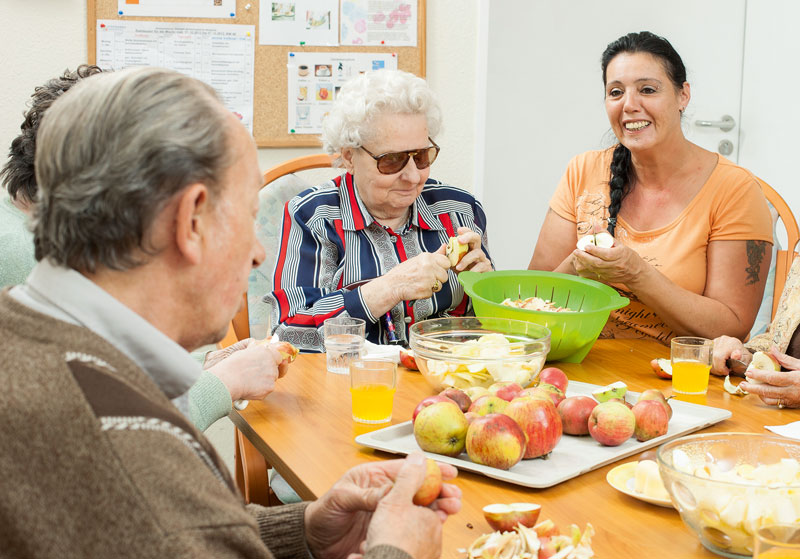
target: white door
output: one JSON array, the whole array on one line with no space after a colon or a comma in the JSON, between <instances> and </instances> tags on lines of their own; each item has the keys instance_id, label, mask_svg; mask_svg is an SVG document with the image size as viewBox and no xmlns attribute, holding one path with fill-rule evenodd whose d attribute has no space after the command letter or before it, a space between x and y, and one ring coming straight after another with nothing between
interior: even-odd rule
<instances>
[{"instance_id":1,"label":"white door","mask_svg":"<svg viewBox=\"0 0 800 559\"><path fill-rule=\"evenodd\" d=\"M490 247L498 269L524 269L528 265L550 198L570 158L583 151L607 147L615 143L605 114L600 59L606 44L629 32L647 30L668 38L686 64L692 97L684 118L684 130L689 138L705 148L717 152L720 142L727 139L735 150L726 157L737 160L745 12L745 0L675 0L668 2L621 0L611 3L590 0L550 1L506 0L498 3L485 0L484 11L488 11L485 132L476 157L483 155L484 177L477 177L476 194L483 202L488 216ZM717 121L729 114L737 124L730 131L695 125L696 120Z\"/></svg>"}]
</instances>

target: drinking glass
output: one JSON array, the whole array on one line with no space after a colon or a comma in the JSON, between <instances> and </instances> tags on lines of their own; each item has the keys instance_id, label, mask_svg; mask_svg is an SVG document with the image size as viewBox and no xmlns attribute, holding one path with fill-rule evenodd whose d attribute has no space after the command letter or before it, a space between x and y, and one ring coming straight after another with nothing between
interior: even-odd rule
<instances>
[{"instance_id":1,"label":"drinking glass","mask_svg":"<svg viewBox=\"0 0 800 559\"><path fill-rule=\"evenodd\" d=\"M333 317L325 320L323 324L324 334L324 343L327 356L327 371L337 374L348 374L350 363L361 357L364 349L365 323L363 319L347 317Z\"/></svg>"},{"instance_id":2,"label":"drinking glass","mask_svg":"<svg viewBox=\"0 0 800 559\"><path fill-rule=\"evenodd\" d=\"M800 526L789 524L776 524L763 527L757 531L754 541L754 559L800 559Z\"/></svg>"},{"instance_id":3,"label":"drinking glass","mask_svg":"<svg viewBox=\"0 0 800 559\"><path fill-rule=\"evenodd\" d=\"M365 360L359 359L350 363L350 373L352 405L352 416L355 421L361 423L382 423L390 421L392 417L393 397L396 390L396 364L390 360Z\"/></svg>"},{"instance_id":4,"label":"drinking glass","mask_svg":"<svg viewBox=\"0 0 800 559\"><path fill-rule=\"evenodd\" d=\"M707 393L713 350L713 341L708 339L696 337L675 337L671 341L672 385L673 391L677 393L695 395Z\"/></svg>"}]
</instances>

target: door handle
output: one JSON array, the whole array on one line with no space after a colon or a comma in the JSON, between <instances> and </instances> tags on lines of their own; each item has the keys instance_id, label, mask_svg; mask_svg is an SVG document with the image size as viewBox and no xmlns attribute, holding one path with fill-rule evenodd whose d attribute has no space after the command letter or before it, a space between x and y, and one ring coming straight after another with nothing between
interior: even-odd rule
<instances>
[{"instance_id":1,"label":"door handle","mask_svg":"<svg viewBox=\"0 0 800 559\"><path fill-rule=\"evenodd\" d=\"M724 132L728 132L734 128L736 123L734 118L729 115L723 115L721 120L717 121L701 120L696 120L695 125L699 127L715 127L720 129Z\"/></svg>"}]
</instances>

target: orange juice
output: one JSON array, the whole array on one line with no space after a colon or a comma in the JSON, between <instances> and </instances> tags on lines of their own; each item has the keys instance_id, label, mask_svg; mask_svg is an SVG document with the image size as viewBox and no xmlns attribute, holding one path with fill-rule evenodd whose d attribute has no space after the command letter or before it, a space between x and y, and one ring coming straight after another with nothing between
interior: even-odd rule
<instances>
[{"instance_id":1,"label":"orange juice","mask_svg":"<svg viewBox=\"0 0 800 559\"><path fill-rule=\"evenodd\" d=\"M800 559L800 550L796 549L787 549L773 548L760 553L755 557L758 559Z\"/></svg>"},{"instance_id":2,"label":"orange juice","mask_svg":"<svg viewBox=\"0 0 800 559\"><path fill-rule=\"evenodd\" d=\"M672 361L672 387L675 392L687 394L705 394L708 388L710 369L710 364L706 364L698 361L690 361Z\"/></svg>"},{"instance_id":3,"label":"orange juice","mask_svg":"<svg viewBox=\"0 0 800 559\"><path fill-rule=\"evenodd\" d=\"M350 389L352 400L352 415L354 420L366 423L379 423L391 421L392 412L393 396L396 389L387 385L379 384L363 384Z\"/></svg>"}]
</instances>

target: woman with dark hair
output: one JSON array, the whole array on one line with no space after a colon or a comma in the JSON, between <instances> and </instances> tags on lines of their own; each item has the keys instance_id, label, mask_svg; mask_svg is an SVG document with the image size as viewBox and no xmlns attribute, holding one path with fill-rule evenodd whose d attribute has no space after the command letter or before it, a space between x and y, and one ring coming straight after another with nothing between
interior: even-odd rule
<instances>
[{"instance_id":1,"label":"woman with dark hair","mask_svg":"<svg viewBox=\"0 0 800 559\"><path fill-rule=\"evenodd\" d=\"M619 143L609 149L584 153L572 159L553 197L528 268L574 274L611 284L632 300L629 306L613 313L603 332L603 337L652 338L667 344L674 335L694 335L711 338L726 334L744 338L753 324L762 296L769 265L772 236L771 218L757 179L752 173L686 139L681 128L681 118L691 96L682 59L667 40L648 32L630 33L609 44L602 56L602 73L605 90L605 106L612 129ZM582 250L575 248L579 237L606 229L614 238L613 247L589 246Z\"/></svg>"}]
</instances>

